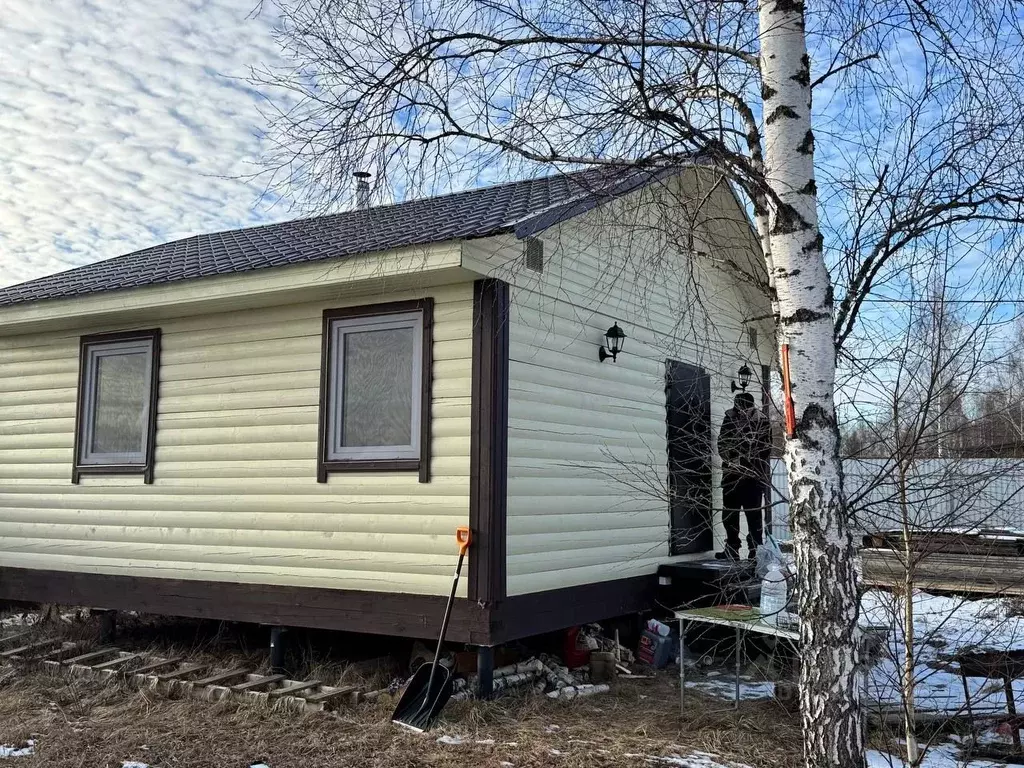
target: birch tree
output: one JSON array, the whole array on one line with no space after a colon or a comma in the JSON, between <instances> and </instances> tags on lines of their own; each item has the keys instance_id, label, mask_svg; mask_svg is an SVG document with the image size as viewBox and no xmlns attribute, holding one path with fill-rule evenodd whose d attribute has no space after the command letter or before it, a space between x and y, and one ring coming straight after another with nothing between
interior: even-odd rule
<instances>
[{"instance_id":1,"label":"birch tree","mask_svg":"<svg viewBox=\"0 0 1024 768\"><path fill-rule=\"evenodd\" d=\"M591 168L640 173L700 162L744 194L757 227L780 344L788 345L796 423L786 445L802 622L801 704L807 765L852 767L864 764L857 651L858 593L843 490L834 399L836 358L869 294L913 243L937 229L1020 224L1022 161L1024 143L1014 105L1019 102L1019 32L1002 37L1019 15L1002 13L1012 2L784 0L550 0L283 0L280 41L294 63L293 69L257 72L254 80L279 89L281 109L271 115L274 146L266 161L272 184L301 190L312 210L332 210L348 201L351 171L370 170L418 189L434 190L491 176ZM840 105L824 122L833 150L824 160L817 151L811 92L818 89ZM945 152L944 135L954 129L972 138ZM932 131L908 131L924 114L936 124ZM826 169L827 206L823 206L817 170ZM822 210L838 212L827 228L818 221ZM866 146L878 150L861 163Z\"/></svg>"}]
</instances>

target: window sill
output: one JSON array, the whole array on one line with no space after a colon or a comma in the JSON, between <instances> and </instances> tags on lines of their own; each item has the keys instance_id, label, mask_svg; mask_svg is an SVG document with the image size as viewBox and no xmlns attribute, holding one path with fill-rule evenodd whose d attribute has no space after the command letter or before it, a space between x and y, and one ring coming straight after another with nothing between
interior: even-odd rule
<instances>
[{"instance_id":1,"label":"window sill","mask_svg":"<svg viewBox=\"0 0 1024 768\"><path fill-rule=\"evenodd\" d=\"M347 460L322 461L318 468L318 482L326 483L328 475L332 473L385 472L418 472L421 468L421 459L376 459L372 460L366 459L347 459Z\"/></svg>"},{"instance_id":2,"label":"window sill","mask_svg":"<svg viewBox=\"0 0 1024 768\"><path fill-rule=\"evenodd\" d=\"M78 484L81 476L124 475L134 475L139 474L144 475L144 482L151 485L153 481L153 465L126 464L120 465L79 464L72 467L72 484Z\"/></svg>"}]
</instances>

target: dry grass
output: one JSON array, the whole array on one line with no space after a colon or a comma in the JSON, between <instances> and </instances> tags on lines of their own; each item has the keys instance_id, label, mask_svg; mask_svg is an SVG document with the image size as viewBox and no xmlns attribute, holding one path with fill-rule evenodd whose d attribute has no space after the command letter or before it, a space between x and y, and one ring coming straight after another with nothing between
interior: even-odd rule
<instances>
[{"instance_id":1,"label":"dry grass","mask_svg":"<svg viewBox=\"0 0 1024 768\"><path fill-rule=\"evenodd\" d=\"M542 696L523 696L486 703L451 703L438 727L428 735L409 734L388 722L394 702L388 697L335 713L296 715L273 712L253 704L223 703L214 705L60 675L32 672L20 675L0 691L0 742L19 744L32 737L38 743L36 756L17 759L17 768L43 765L55 768L119 768L123 760L139 760L155 767L226 768L263 760L273 768L309 768L313 766L444 766L467 765L498 768L502 761L518 766L600 767L647 764L639 755L663 756L699 750L753 766L795 766L800 762L797 723L775 704L745 703L738 713L706 714L706 708L723 704L691 697L691 710L681 719L676 708L678 692L668 676L652 681L620 681L612 694L571 702L554 702ZM466 739L465 744L447 745L436 742L442 734Z\"/></svg>"},{"instance_id":2,"label":"dry grass","mask_svg":"<svg viewBox=\"0 0 1024 768\"><path fill-rule=\"evenodd\" d=\"M507 697L491 702L450 702L440 723L427 736L407 732L389 723L395 701L387 696L336 712L301 715L275 712L251 703L225 702L214 704L42 671L21 671L5 678L0 667L0 744L19 744L36 739L36 756L13 759L12 768L120 768L124 760L138 760L156 768L245 768L260 759L273 768L460 766L499 768L503 762L519 767L597 768L653 765L642 756L666 756L701 751L753 767L794 768L800 764L799 721L775 703L744 701L738 712L722 711L727 703L688 694L686 715L678 714L678 682L668 673L651 680L617 681L612 693L564 703L536 695ZM235 630L179 623L167 624L144 619L124 624L117 644L123 648L147 648L163 656L181 655L225 669L244 662L265 670L266 653L259 633L250 644ZM296 635L290 665L293 676L333 684L357 684L367 690L383 685L397 670L372 659L381 649L378 641L360 653L352 641L332 637L327 647ZM62 630L83 638L95 629L87 623ZM454 745L437 743L440 736L460 737L465 743ZM347 663L341 651L350 658L371 658L369 662Z\"/></svg>"}]
</instances>

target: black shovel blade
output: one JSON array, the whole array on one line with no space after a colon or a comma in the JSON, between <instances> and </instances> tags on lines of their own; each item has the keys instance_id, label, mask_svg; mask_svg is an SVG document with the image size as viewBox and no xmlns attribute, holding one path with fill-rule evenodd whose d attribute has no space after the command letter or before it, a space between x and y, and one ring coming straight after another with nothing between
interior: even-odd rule
<instances>
[{"instance_id":1,"label":"black shovel blade","mask_svg":"<svg viewBox=\"0 0 1024 768\"><path fill-rule=\"evenodd\" d=\"M392 722L419 732L427 731L436 721L441 711L453 693L453 681L450 670L442 665L438 665L432 685L429 685L432 663L425 663L419 667L402 696L392 716Z\"/></svg>"}]
</instances>

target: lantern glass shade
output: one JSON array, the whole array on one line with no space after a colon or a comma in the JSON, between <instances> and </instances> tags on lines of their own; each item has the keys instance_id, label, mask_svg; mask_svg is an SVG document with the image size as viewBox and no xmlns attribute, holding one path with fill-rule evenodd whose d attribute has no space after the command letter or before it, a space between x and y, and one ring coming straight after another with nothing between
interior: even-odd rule
<instances>
[{"instance_id":1,"label":"lantern glass shade","mask_svg":"<svg viewBox=\"0 0 1024 768\"><path fill-rule=\"evenodd\" d=\"M613 358L622 350L624 341L626 337L624 331L620 328L616 322L612 327L608 329L605 335L609 354L611 354Z\"/></svg>"},{"instance_id":2,"label":"lantern glass shade","mask_svg":"<svg viewBox=\"0 0 1024 768\"><path fill-rule=\"evenodd\" d=\"M749 384L752 376L752 370L745 364L738 369L738 374L741 388L745 390Z\"/></svg>"}]
</instances>

